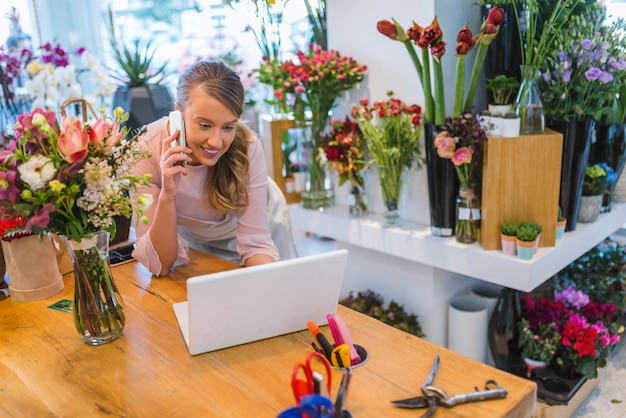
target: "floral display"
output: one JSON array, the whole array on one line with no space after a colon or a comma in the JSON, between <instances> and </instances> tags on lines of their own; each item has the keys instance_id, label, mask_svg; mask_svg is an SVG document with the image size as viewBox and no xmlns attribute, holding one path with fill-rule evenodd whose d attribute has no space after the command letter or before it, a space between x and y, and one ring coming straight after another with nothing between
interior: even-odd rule
<instances>
[{"instance_id":1,"label":"floral display","mask_svg":"<svg viewBox=\"0 0 626 418\"><path fill-rule=\"evenodd\" d=\"M518 344L523 353L529 355L542 355L547 363L554 367L570 369L588 378L597 378L597 369L605 366L607 358L612 348L619 342L623 327L616 323L616 306L591 300L587 294L571 287L561 291L555 291L553 298L538 297L531 295L521 296L522 315L524 320L519 323L520 335Z\"/></svg>"},{"instance_id":2,"label":"floral display","mask_svg":"<svg viewBox=\"0 0 626 418\"><path fill-rule=\"evenodd\" d=\"M423 28L415 23L406 31L397 21L380 20L377 25L378 31L391 39L404 43L414 65L424 92L425 99L424 116L426 123L440 125L444 123L445 115L445 102L443 72L441 60L446 51L446 44L443 40L443 34L436 16L431 24ZM478 33L475 37L467 24L458 32L455 47L457 63L453 109L453 117L472 110L476 87L489 45L497 35L505 13L501 7L494 7L490 11L488 16L483 22ZM474 62L467 91L465 91L465 57L476 45L478 50ZM421 60L417 55L414 44L421 50ZM433 69L434 83L431 88L431 64Z\"/></svg>"},{"instance_id":3,"label":"floral display","mask_svg":"<svg viewBox=\"0 0 626 418\"><path fill-rule=\"evenodd\" d=\"M477 175L477 169L480 165L482 155L483 145L487 138L485 131L474 114L466 113L457 117L448 117L442 131L436 136L434 140L438 155L442 158L450 159L456 169L460 182L461 187L469 188L476 184L478 180Z\"/></svg>"},{"instance_id":4,"label":"floral display","mask_svg":"<svg viewBox=\"0 0 626 418\"><path fill-rule=\"evenodd\" d=\"M119 108L115 110L115 120L109 119L104 116L93 123L83 123L74 116L67 117L59 124L55 113L37 108L31 113L27 112L19 116L15 128L15 137L0 155L0 182L0 200L11 207L26 220L25 230L41 234L49 232L68 236L77 241L100 230L107 230L114 235L115 225L112 218L116 215L130 217L134 209L139 213L151 204L149 195L141 195L137 203L133 203L127 193L138 184L145 184L149 178L131 176L134 165L139 159L147 157L146 151L136 147L136 138L123 140L126 134L125 128L120 130L120 124L128 116Z\"/></svg>"},{"instance_id":5,"label":"floral display","mask_svg":"<svg viewBox=\"0 0 626 418\"><path fill-rule=\"evenodd\" d=\"M331 121L331 129L323 138L323 151L326 157L327 165L339 174L339 186L349 181L350 187L350 192L355 198L356 202L354 202L363 213L367 212L367 204L363 196L361 191L365 186L363 177L363 173L366 169L368 165L366 158L366 142L356 121L352 120L348 115L344 120L335 120Z\"/></svg>"},{"instance_id":6,"label":"floral display","mask_svg":"<svg viewBox=\"0 0 626 418\"><path fill-rule=\"evenodd\" d=\"M401 187L401 176L403 171L411 168L416 161L420 167L422 161L420 157L421 150L419 141L421 126L422 108L416 104L408 105L401 100L393 97L393 93L389 91L387 100L375 102L371 105L367 99L362 99L359 106L353 105L352 110L352 115L356 120L367 144L369 152L379 171L384 203L388 211L393 212L397 210Z\"/></svg>"},{"instance_id":7,"label":"floral display","mask_svg":"<svg viewBox=\"0 0 626 418\"><path fill-rule=\"evenodd\" d=\"M582 195L589 196L599 195L608 191L608 185L615 181L617 177L616 173L604 163L597 164L586 167L583 182Z\"/></svg>"},{"instance_id":8,"label":"floral display","mask_svg":"<svg viewBox=\"0 0 626 418\"><path fill-rule=\"evenodd\" d=\"M623 26L613 25L596 32L593 24L585 21L583 17L577 16L572 18L572 29L561 33L556 44L560 46L553 52L546 55L540 68L539 88L546 116L557 121L577 120L590 118L600 120L611 111L618 90L626 77L626 50L616 46L618 39L623 39Z\"/></svg>"},{"instance_id":9,"label":"floral display","mask_svg":"<svg viewBox=\"0 0 626 418\"><path fill-rule=\"evenodd\" d=\"M11 241L12 239L21 238L32 234L24 230L27 221L11 208L0 206L0 238L5 241Z\"/></svg>"}]
</instances>

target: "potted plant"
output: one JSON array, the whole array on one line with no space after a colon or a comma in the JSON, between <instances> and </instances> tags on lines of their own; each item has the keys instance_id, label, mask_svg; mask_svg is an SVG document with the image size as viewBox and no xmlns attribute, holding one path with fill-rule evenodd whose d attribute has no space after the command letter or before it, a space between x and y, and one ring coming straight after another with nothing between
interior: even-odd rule
<instances>
[{"instance_id":1,"label":"potted plant","mask_svg":"<svg viewBox=\"0 0 626 418\"><path fill-rule=\"evenodd\" d=\"M546 367L550 364L555 354L559 344L560 338L555 323L545 323L536 324L533 330L527 319L522 318L518 324L519 335L518 338L518 348L520 349L521 357L526 365L527 369L527 377L531 378L532 370Z\"/></svg>"},{"instance_id":2,"label":"potted plant","mask_svg":"<svg viewBox=\"0 0 626 418\"><path fill-rule=\"evenodd\" d=\"M563 235L565 230L565 226L567 222L567 218L564 217L562 213L562 209L560 205L558 207L558 211L556 227L556 240L561 239Z\"/></svg>"},{"instance_id":3,"label":"potted plant","mask_svg":"<svg viewBox=\"0 0 626 418\"><path fill-rule=\"evenodd\" d=\"M492 92L493 102L489 104L489 110L492 115L498 113L502 115L506 114L508 112L513 110L512 101L520 85L516 77L510 77L504 74L500 74L492 78L485 80L486 84L485 83L486 88Z\"/></svg>"},{"instance_id":4,"label":"potted plant","mask_svg":"<svg viewBox=\"0 0 626 418\"><path fill-rule=\"evenodd\" d=\"M595 221L599 213L603 198L603 194L608 190L607 183L613 181L615 176L613 170L609 169L605 164L595 164L586 167L583 182L582 192L577 220L582 223L590 223ZM610 170L611 177L610 178L608 170Z\"/></svg>"},{"instance_id":5,"label":"potted plant","mask_svg":"<svg viewBox=\"0 0 626 418\"><path fill-rule=\"evenodd\" d=\"M513 256L517 254L516 247L516 237L517 233L518 225L517 223L504 223L501 227L501 234L502 250L505 254Z\"/></svg>"},{"instance_id":6,"label":"potted plant","mask_svg":"<svg viewBox=\"0 0 626 418\"><path fill-rule=\"evenodd\" d=\"M116 89L113 100L113 108L121 107L129 113L129 118L124 124L132 134L142 126L168 114L173 108L173 99L168 88L162 84L165 79L167 62L156 68L153 64L154 56L156 51L150 42L143 43L138 40L133 41L132 48L117 38L112 9L108 9L108 22L109 42L113 53L113 57L118 67L111 75L123 84Z\"/></svg>"},{"instance_id":7,"label":"potted plant","mask_svg":"<svg viewBox=\"0 0 626 418\"><path fill-rule=\"evenodd\" d=\"M519 225L516 234L516 242L517 256L524 260L531 260L533 257L536 250L539 237L541 230L541 226L538 224L530 222L526 222Z\"/></svg>"}]
</instances>

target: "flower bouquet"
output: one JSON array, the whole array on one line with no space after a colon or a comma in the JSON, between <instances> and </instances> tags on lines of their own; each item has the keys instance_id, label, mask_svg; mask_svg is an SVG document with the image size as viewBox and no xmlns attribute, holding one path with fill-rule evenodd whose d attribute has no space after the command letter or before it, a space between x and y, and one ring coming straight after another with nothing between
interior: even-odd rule
<instances>
[{"instance_id":1,"label":"flower bouquet","mask_svg":"<svg viewBox=\"0 0 626 418\"><path fill-rule=\"evenodd\" d=\"M385 215L388 226L397 225L398 213L398 206L402 184L401 177L404 171L410 169L416 161L421 166L419 137L421 132L421 108L417 105L408 105L399 99L392 98L393 92L388 92L389 98L384 101L374 102L371 106L367 99L361 100L359 107L353 104L352 115L356 120L367 144L369 152L379 171L381 189L386 210Z\"/></svg>"},{"instance_id":2,"label":"flower bouquet","mask_svg":"<svg viewBox=\"0 0 626 418\"><path fill-rule=\"evenodd\" d=\"M393 40L403 42L412 60L419 78L425 96L424 119L426 123L440 125L445 122L445 101L443 79L442 58L446 51L446 44L443 40L443 34L436 16L431 24L423 28L415 23L407 31L396 21L380 20L377 25L378 31ZM472 108L477 84L484 62L489 45L497 35L505 13L501 7L495 7L490 10L488 17L483 22L478 33L475 37L467 24L457 33L456 53L457 63L454 100L452 116L459 116L463 113L470 112ZM478 44L478 51L474 61L467 92L465 92L465 57ZM414 44L421 50L421 60L417 55ZM434 75L434 83L431 88L431 64Z\"/></svg>"},{"instance_id":3,"label":"flower bouquet","mask_svg":"<svg viewBox=\"0 0 626 418\"><path fill-rule=\"evenodd\" d=\"M553 298L538 297L530 295L520 297L523 321L519 323L520 335L518 346L525 354L542 353L550 367L561 370L565 373L564 378L573 379L576 374L589 378L597 378L597 369L605 366L607 358L611 350L619 340L624 328L616 323L616 305L592 301L584 292L569 287L561 291L555 291Z\"/></svg>"},{"instance_id":4,"label":"flower bouquet","mask_svg":"<svg viewBox=\"0 0 626 418\"><path fill-rule=\"evenodd\" d=\"M367 68L350 57L344 57L336 50L324 50L319 46L310 44L308 52L297 51L298 63L287 61L281 64L288 74L284 83L288 88L287 92L293 92L295 102L294 107L294 118L310 127L311 139L307 164L309 179L307 183L307 191L302 194L302 200L304 208L315 209L331 205L332 200L332 191L326 190L323 157L320 153L322 136L327 127L330 112L334 106L335 102L342 92L349 90L363 79Z\"/></svg>"},{"instance_id":5,"label":"flower bouquet","mask_svg":"<svg viewBox=\"0 0 626 418\"><path fill-rule=\"evenodd\" d=\"M116 109L114 121L103 115L92 123L82 122L75 116L65 117L60 125L55 113L37 108L33 112L20 115L15 126L15 138L0 156L0 169L3 185L0 191L0 198L5 206L12 207L26 222L23 229L43 237L49 233L60 234L73 261L75 281L74 318L76 327L84 341L89 344L100 344L121 336L125 320L121 300L111 274L108 259L109 233L115 234L114 215L130 217L135 210L145 223L148 222L140 213L152 203L150 195L140 195L135 203L130 199L129 192L139 184L146 184L149 178L132 176L132 171L137 160L148 156L147 151L137 147L137 136L125 140L126 128L119 128L127 116L122 109Z\"/></svg>"},{"instance_id":6,"label":"flower bouquet","mask_svg":"<svg viewBox=\"0 0 626 418\"><path fill-rule=\"evenodd\" d=\"M476 186L480 178L478 170L481 166L483 145L487 137L484 129L474 114L466 113L457 117L448 117L444 126L444 130L439 133L434 140L434 147L441 158L450 159L457 173L460 184L459 198L457 200L457 218L455 235L458 242L471 243L477 240L480 216L480 206Z\"/></svg>"},{"instance_id":7,"label":"flower bouquet","mask_svg":"<svg viewBox=\"0 0 626 418\"><path fill-rule=\"evenodd\" d=\"M366 142L356 121L352 120L348 115L344 120L337 120L331 121L331 129L323 138L323 151L326 156L328 166L339 174L339 186L349 181L351 199L349 203L350 209L350 213L355 216L359 216L367 213L368 206L362 190L365 186L363 176L363 172L367 169L368 163L365 159L366 155Z\"/></svg>"}]
</instances>

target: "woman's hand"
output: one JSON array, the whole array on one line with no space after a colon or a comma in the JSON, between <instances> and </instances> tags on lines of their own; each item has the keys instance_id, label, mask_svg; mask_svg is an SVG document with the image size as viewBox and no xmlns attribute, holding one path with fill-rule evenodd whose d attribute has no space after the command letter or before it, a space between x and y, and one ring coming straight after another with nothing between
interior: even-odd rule
<instances>
[{"instance_id":1,"label":"woman's hand","mask_svg":"<svg viewBox=\"0 0 626 418\"><path fill-rule=\"evenodd\" d=\"M178 182L181 174L186 176L188 171L187 166L192 160L190 156L191 150L185 146L171 145L178 138L179 132L178 130L163 140L162 147L163 151L161 155L160 166L161 170L162 182L161 196L166 196L173 197L176 195Z\"/></svg>"}]
</instances>

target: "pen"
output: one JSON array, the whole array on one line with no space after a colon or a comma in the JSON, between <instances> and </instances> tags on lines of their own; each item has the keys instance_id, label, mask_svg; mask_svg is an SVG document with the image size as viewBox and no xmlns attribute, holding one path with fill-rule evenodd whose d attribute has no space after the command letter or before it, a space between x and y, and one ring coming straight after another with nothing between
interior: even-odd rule
<instances>
[{"instance_id":1,"label":"pen","mask_svg":"<svg viewBox=\"0 0 626 418\"><path fill-rule=\"evenodd\" d=\"M312 321L308 321L307 326L309 330L313 336L317 341L321 347L326 357L330 362L333 348L330 343L322 333L318 326Z\"/></svg>"}]
</instances>

